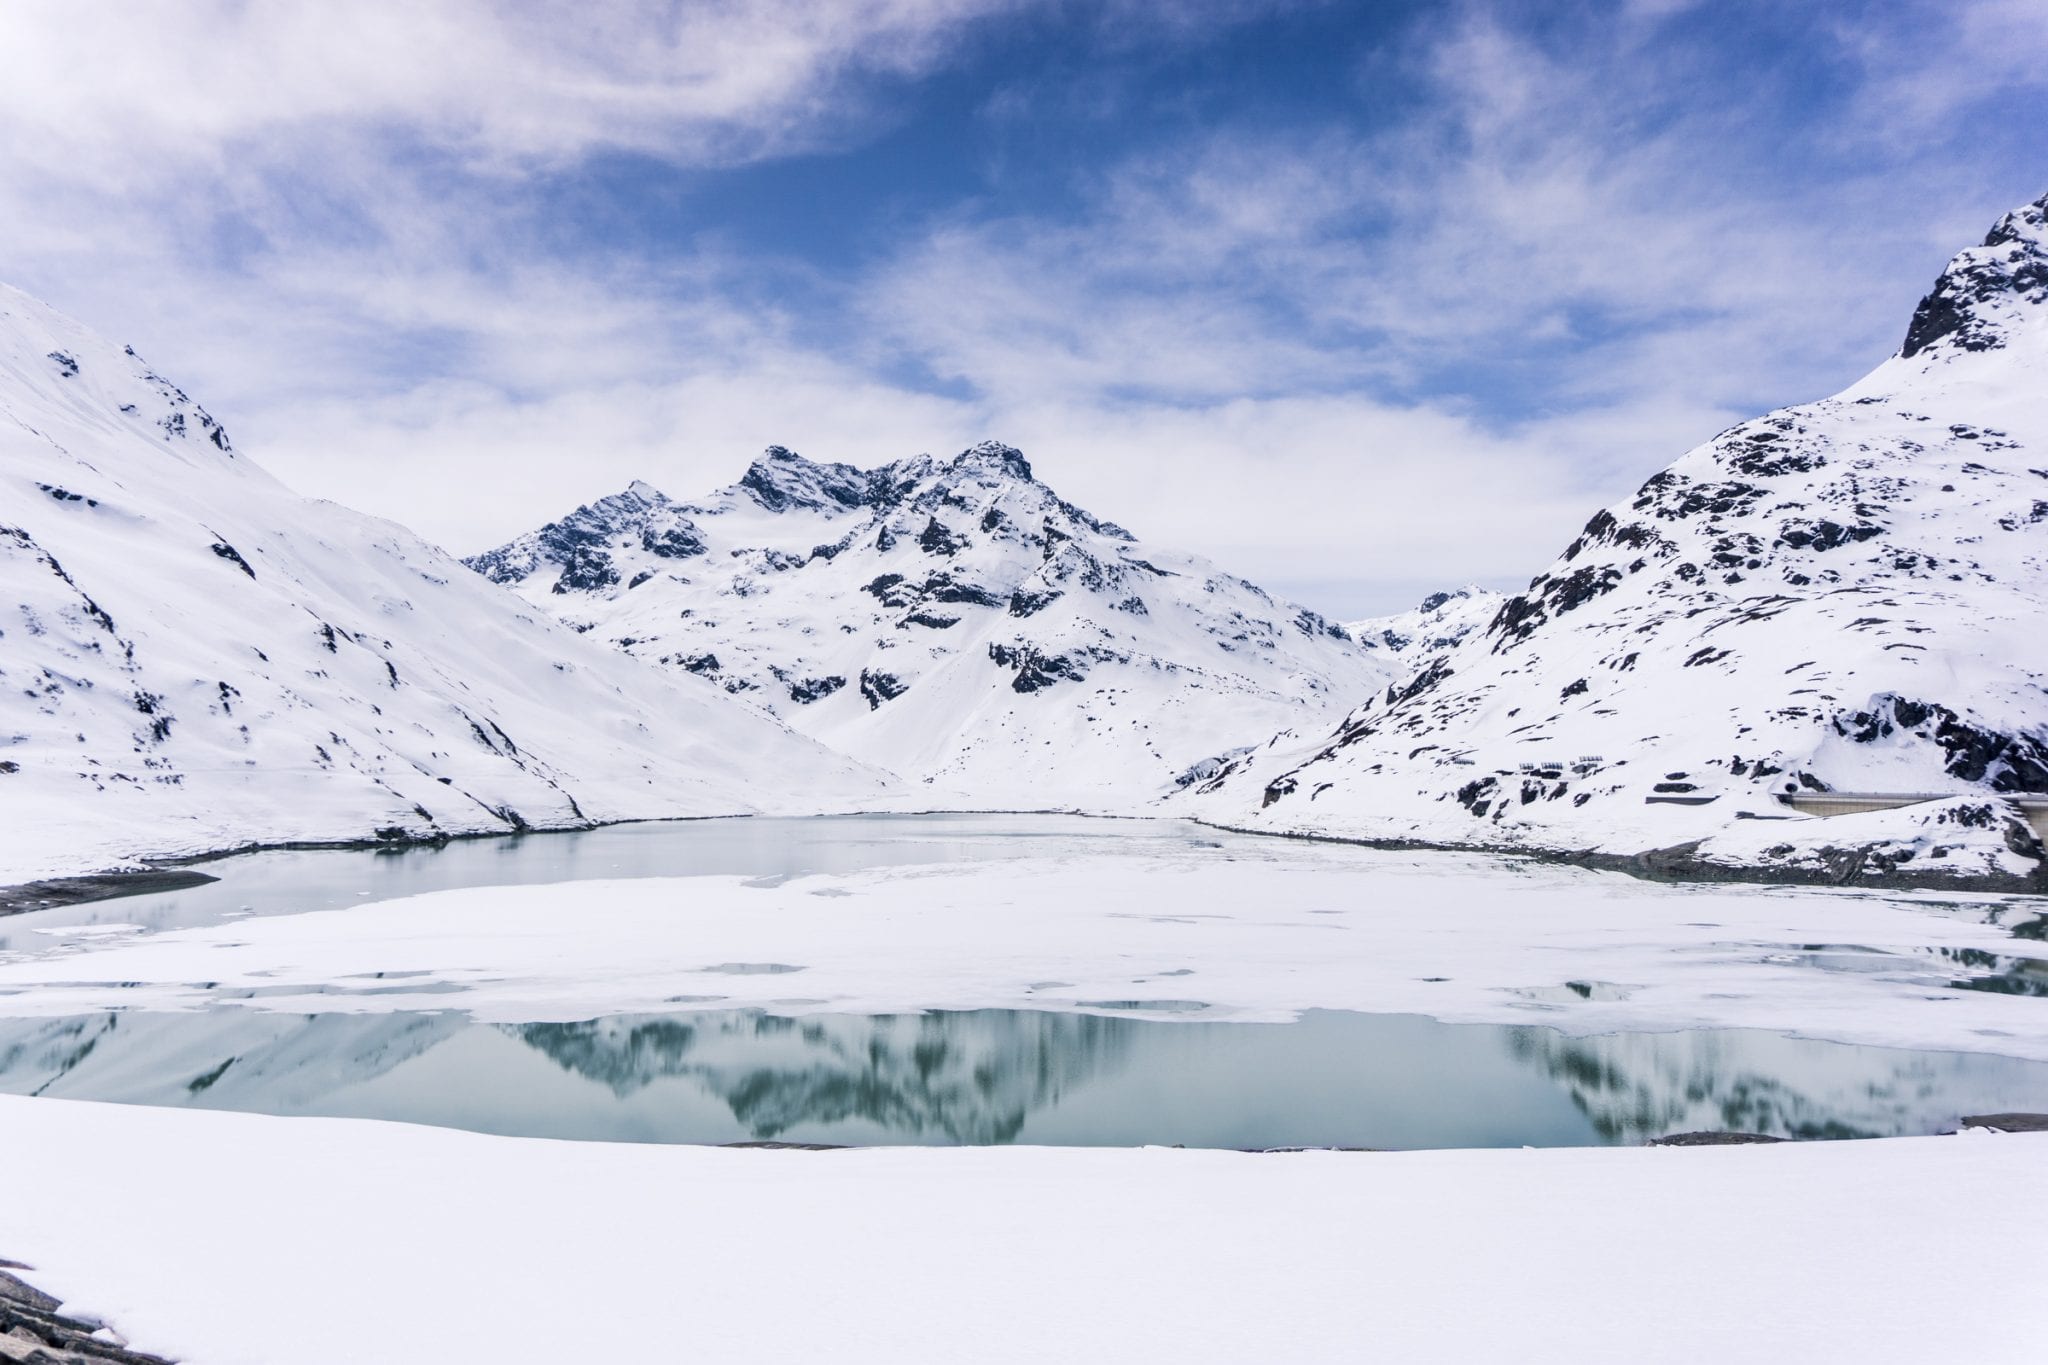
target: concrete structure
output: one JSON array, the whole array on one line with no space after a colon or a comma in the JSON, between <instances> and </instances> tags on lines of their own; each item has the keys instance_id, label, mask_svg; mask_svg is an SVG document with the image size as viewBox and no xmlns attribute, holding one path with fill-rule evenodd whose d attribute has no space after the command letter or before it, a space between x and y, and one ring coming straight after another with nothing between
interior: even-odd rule
<instances>
[{"instance_id":1,"label":"concrete structure","mask_svg":"<svg viewBox=\"0 0 2048 1365\"><path fill-rule=\"evenodd\" d=\"M2002 801L2016 808L2038 837L2048 843L2048 793L1990 793L1974 791L1940 793L1893 793L1801 792L1779 796L1782 803L1803 813L1824 817L1891 809L1961 796L1979 796Z\"/></svg>"}]
</instances>

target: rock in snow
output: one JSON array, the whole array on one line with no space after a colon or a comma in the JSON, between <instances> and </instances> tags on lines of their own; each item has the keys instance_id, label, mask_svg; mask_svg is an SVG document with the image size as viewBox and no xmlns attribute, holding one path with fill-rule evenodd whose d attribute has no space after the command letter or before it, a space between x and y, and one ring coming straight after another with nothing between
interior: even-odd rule
<instances>
[{"instance_id":1,"label":"rock in snow","mask_svg":"<svg viewBox=\"0 0 2048 1365\"><path fill-rule=\"evenodd\" d=\"M14 290L0 288L0 669L0 882L103 865L134 855L211 851L255 842L416 837L582 824L606 818L745 812L770 801L846 806L872 793L880 780L684 673L665 676L573 635L398 526L295 495L239 454L215 420L141 360Z\"/></svg>"},{"instance_id":2,"label":"rock in snow","mask_svg":"<svg viewBox=\"0 0 2048 1365\"><path fill-rule=\"evenodd\" d=\"M1959 253L1914 314L1903 350L1843 394L1738 424L1653 477L1631 498L1596 513L1556 561L1473 632L1364 701L1336 728L1310 744L1283 739L1240 755L1179 802L1190 812L1251 828L1632 852L1705 840L1686 854L1707 861L1834 868L1852 854L1894 870L2038 875L2041 845L1998 794L2048 790L2048 197L2006 216L1979 247ZM1779 792L1947 793L1962 798L1877 816L1787 820Z\"/></svg>"},{"instance_id":3,"label":"rock in snow","mask_svg":"<svg viewBox=\"0 0 2048 1365\"><path fill-rule=\"evenodd\" d=\"M1153 796L1218 747L1291 726L1322 727L1398 671L1394 652L1192 557L1141 545L1129 532L1064 501L1037 479L1020 451L991 441L942 461L923 455L871 470L815 462L773 446L733 485L696 504L679 504L641 482L468 563L575 627L642 659L711 679L836 748L928 786L951 803L1032 808Z\"/></svg>"}]
</instances>

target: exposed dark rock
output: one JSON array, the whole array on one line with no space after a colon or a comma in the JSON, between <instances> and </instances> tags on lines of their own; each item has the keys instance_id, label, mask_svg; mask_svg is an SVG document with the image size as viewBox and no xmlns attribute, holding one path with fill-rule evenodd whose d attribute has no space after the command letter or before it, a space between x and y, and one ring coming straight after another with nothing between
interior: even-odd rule
<instances>
[{"instance_id":1,"label":"exposed dark rock","mask_svg":"<svg viewBox=\"0 0 2048 1365\"><path fill-rule=\"evenodd\" d=\"M0 1358L30 1365L89 1365L93 1362L108 1362L112 1365L172 1365L166 1358L143 1353L106 1338L111 1335L100 1321L64 1313L61 1302L5 1270L0 1270ZM27 1270L11 1261L0 1264Z\"/></svg>"},{"instance_id":2,"label":"exposed dark rock","mask_svg":"<svg viewBox=\"0 0 2048 1365\"><path fill-rule=\"evenodd\" d=\"M1783 1142L1784 1138L1765 1134L1709 1130L1678 1133L1648 1140L1644 1145L1656 1147L1682 1147L1769 1144Z\"/></svg>"},{"instance_id":3,"label":"exposed dark rock","mask_svg":"<svg viewBox=\"0 0 2048 1365\"><path fill-rule=\"evenodd\" d=\"M1961 1126L1969 1128L1984 1128L2006 1133L2025 1132L2048 1132L2048 1113L2016 1112L2007 1112L1987 1115L1966 1116L1961 1119Z\"/></svg>"},{"instance_id":4,"label":"exposed dark rock","mask_svg":"<svg viewBox=\"0 0 2048 1365\"><path fill-rule=\"evenodd\" d=\"M926 598L933 602L955 604L968 604L991 607L1002 606L1004 599L994 591L973 583L956 580L949 574L942 572L927 578L922 590Z\"/></svg>"},{"instance_id":5,"label":"exposed dark rock","mask_svg":"<svg viewBox=\"0 0 2048 1365\"><path fill-rule=\"evenodd\" d=\"M1022 453L1017 448L995 441L984 441L962 452L954 461L956 467L975 467L984 468L1003 476L1025 482L1035 481L1032 468Z\"/></svg>"},{"instance_id":6,"label":"exposed dark rock","mask_svg":"<svg viewBox=\"0 0 2048 1365\"><path fill-rule=\"evenodd\" d=\"M256 575L253 569L247 561L233 546L222 541L216 541L210 547L213 553L236 566L254 581Z\"/></svg>"},{"instance_id":7,"label":"exposed dark rock","mask_svg":"<svg viewBox=\"0 0 2048 1365\"><path fill-rule=\"evenodd\" d=\"M919 548L929 554L951 556L966 548L970 542L934 517L929 519L918 539Z\"/></svg>"},{"instance_id":8,"label":"exposed dark rock","mask_svg":"<svg viewBox=\"0 0 2048 1365\"><path fill-rule=\"evenodd\" d=\"M780 446L771 446L749 468L739 483L768 511L783 511L795 507L859 507L870 499L869 475L847 464L816 464Z\"/></svg>"},{"instance_id":9,"label":"exposed dark rock","mask_svg":"<svg viewBox=\"0 0 2048 1365\"><path fill-rule=\"evenodd\" d=\"M903 574L887 573L878 576L865 585L862 590L874 596L884 605L894 608L906 607L915 603L921 595L921 590L907 582Z\"/></svg>"},{"instance_id":10,"label":"exposed dark rock","mask_svg":"<svg viewBox=\"0 0 2048 1365\"><path fill-rule=\"evenodd\" d=\"M1061 681L1079 681L1086 676L1086 664L1073 656L1043 653L1034 645L1020 642L1016 644L993 643L989 644L989 656L998 666L1015 669L1015 675L1011 684L1013 690L1022 694L1036 692Z\"/></svg>"},{"instance_id":11,"label":"exposed dark rock","mask_svg":"<svg viewBox=\"0 0 2048 1365\"><path fill-rule=\"evenodd\" d=\"M678 559L704 554L706 549L704 542L694 526L686 523L677 523L658 530L651 528L642 531L640 542L642 549L663 558Z\"/></svg>"},{"instance_id":12,"label":"exposed dark rock","mask_svg":"<svg viewBox=\"0 0 2048 1365\"><path fill-rule=\"evenodd\" d=\"M1847 544L1868 540L1884 533L1884 527L1868 524L1845 526L1826 520L1805 522L1795 521L1785 523L1779 534L1779 543L1795 548L1824 552Z\"/></svg>"},{"instance_id":13,"label":"exposed dark rock","mask_svg":"<svg viewBox=\"0 0 2048 1365\"><path fill-rule=\"evenodd\" d=\"M1422 670L1401 685L1390 684L1385 695L1386 705L1392 706L1421 695L1435 688L1454 674L1447 656L1440 656L1434 659Z\"/></svg>"},{"instance_id":14,"label":"exposed dark rock","mask_svg":"<svg viewBox=\"0 0 2048 1365\"><path fill-rule=\"evenodd\" d=\"M1498 788L1497 776L1490 775L1467 783L1456 791L1454 798L1476 818L1485 818L1491 808L1493 794Z\"/></svg>"},{"instance_id":15,"label":"exposed dark rock","mask_svg":"<svg viewBox=\"0 0 2048 1365\"><path fill-rule=\"evenodd\" d=\"M1008 614L1013 617L1028 618L1060 598L1064 594L1055 590L1020 590L1011 593L1008 605Z\"/></svg>"},{"instance_id":16,"label":"exposed dark rock","mask_svg":"<svg viewBox=\"0 0 2048 1365\"><path fill-rule=\"evenodd\" d=\"M806 679L790 684L789 693L792 700L801 704L812 703L841 689L846 685L846 678L838 675Z\"/></svg>"},{"instance_id":17,"label":"exposed dark rock","mask_svg":"<svg viewBox=\"0 0 2048 1365\"><path fill-rule=\"evenodd\" d=\"M1871 710L1839 713L1833 720L1835 730L1845 738L1868 744L1902 731L1942 747L1947 772L1965 781L1986 784L1998 792L2048 791L2048 744L2040 737L2026 733L2006 734L1970 723L1946 706L1888 695L1877 699Z\"/></svg>"},{"instance_id":18,"label":"exposed dark rock","mask_svg":"<svg viewBox=\"0 0 2048 1365\"><path fill-rule=\"evenodd\" d=\"M865 668L860 675L859 685L862 696L868 701L871 709L876 709L884 702L903 695L908 689L908 684L894 674Z\"/></svg>"},{"instance_id":19,"label":"exposed dark rock","mask_svg":"<svg viewBox=\"0 0 2048 1365\"><path fill-rule=\"evenodd\" d=\"M1910 359L1940 342L1966 352L1996 349L2005 343L1994 309L1985 306L2003 298L2038 305L2048 300L2048 251L2043 248L2044 234L2048 234L2048 196L2007 215L1990 231L1981 247L1958 254L1915 310L1900 354Z\"/></svg>"},{"instance_id":20,"label":"exposed dark rock","mask_svg":"<svg viewBox=\"0 0 2048 1365\"><path fill-rule=\"evenodd\" d=\"M149 730L151 738L158 743L166 740L171 732L175 717L163 709L164 697L158 694L137 690L132 699L135 710L151 719Z\"/></svg>"},{"instance_id":21,"label":"exposed dark rock","mask_svg":"<svg viewBox=\"0 0 2048 1365\"><path fill-rule=\"evenodd\" d=\"M576 591L595 591L615 585L620 581L618 572L608 551L596 545L576 545L563 558L563 568L552 589L557 595Z\"/></svg>"},{"instance_id":22,"label":"exposed dark rock","mask_svg":"<svg viewBox=\"0 0 2048 1365\"><path fill-rule=\"evenodd\" d=\"M1296 629L1311 637L1320 635L1338 639L1348 640L1350 636L1342 627L1329 621L1314 611L1303 609L1293 619L1292 623Z\"/></svg>"}]
</instances>

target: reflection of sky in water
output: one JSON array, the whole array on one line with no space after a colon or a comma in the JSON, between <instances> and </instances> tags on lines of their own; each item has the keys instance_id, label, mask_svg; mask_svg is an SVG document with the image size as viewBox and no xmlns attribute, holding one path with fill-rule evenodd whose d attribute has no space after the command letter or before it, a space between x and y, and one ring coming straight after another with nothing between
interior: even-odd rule
<instances>
[{"instance_id":1,"label":"reflection of sky in water","mask_svg":"<svg viewBox=\"0 0 2048 1365\"><path fill-rule=\"evenodd\" d=\"M876 1017L707 1012L520 1025L480 1024L454 1013L284 1015L226 1009L191 1014L122 1013L0 1023L0 1092L157 1104L398 1119L514 1134L651 1142L787 1141L1111 1145L1428 1147L1598 1144L1695 1129L1738 1129L1809 1137L1939 1132L1968 1113L2048 1109L2048 1065L1978 1054L1922 1053L1793 1039L1746 1029L1573 1037L1541 1027L1438 1023L1421 1017L1312 1011L1293 1024L1196 1023L1043 1012L991 1010Z\"/></svg>"},{"instance_id":2,"label":"reflection of sky in water","mask_svg":"<svg viewBox=\"0 0 2048 1365\"><path fill-rule=\"evenodd\" d=\"M747 818L633 823L596 829L450 841L447 845L367 851L359 849L273 850L196 865L221 881L191 889L39 911L0 920L0 952L48 948L50 938L33 930L63 926L133 924L153 931L212 923L241 914L282 914L337 908L462 887L667 876L735 875L772 881L803 875L851 873L881 867L1030 858L1109 850L1141 856L1200 844L1223 855L1265 859L1305 856L1299 848L1263 838L1229 835L1176 821L1099 819L1064 816L861 816L801 818Z\"/></svg>"}]
</instances>

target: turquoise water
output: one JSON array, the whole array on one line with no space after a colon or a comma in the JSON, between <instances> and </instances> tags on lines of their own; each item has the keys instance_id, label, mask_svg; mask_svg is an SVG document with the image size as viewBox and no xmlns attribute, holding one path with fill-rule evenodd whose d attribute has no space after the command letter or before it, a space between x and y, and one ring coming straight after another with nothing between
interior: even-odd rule
<instances>
[{"instance_id":1,"label":"turquoise water","mask_svg":"<svg viewBox=\"0 0 2048 1365\"><path fill-rule=\"evenodd\" d=\"M1293 1023L1198 1022L1014 1010L788 1018L748 1011L691 1012L521 1024L481 1024L458 1012L292 1015L228 1007L202 1013L120 1012L58 1019L0 1020L0 1092L271 1113L376 1117L519 1135L641 1142L1170 1144L1230 1148L1333 1146L1404 1148L1628 1143L1703 1127L1813 1138L1941 1132L1965 1114L2048 1108L2048 1065L1990 1056L1849 1046L1736 1029L1571 1037L1550 1027L1448 1024L1414 1016L1312 1011Z\"/></svg>"}]
</instances>

